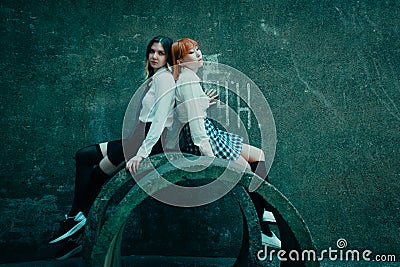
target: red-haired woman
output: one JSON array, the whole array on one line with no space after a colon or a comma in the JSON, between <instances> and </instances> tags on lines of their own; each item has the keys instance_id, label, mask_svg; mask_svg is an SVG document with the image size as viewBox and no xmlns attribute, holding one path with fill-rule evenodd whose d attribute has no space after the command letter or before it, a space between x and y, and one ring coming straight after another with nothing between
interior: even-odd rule
<instances>
[{"instance_id":1,"label":"red-haired woman","mask_svg":"<svg viewBox=\"0 0 400 267\"><path fill-rule=\"evenodd\" d=\"M254 171L261 177L267 179L267 173L265 165L265 157L262 150L248 144L243 143L243 138L235 134L226 132L219 129L211 119L207 118L207 110L209 106L210 99L204 92L200 84L200 79L196 74L199 68L203 66L202 54L196 41L188 38L183 38L173 43L172 48L172 59L174 67L174 76L177 87L175 93L175 99L177 107L176 114L177 118L181 123L185 124L182 130L184 145L183 151L195 154L232 160ZM280 241L270 229L267 223L263 221L264 208L261 205L261 200L253 194L249 194L251 195L261 223L262 232L262 242L280 249Z\"/></svg>"},{"instance_id":2,"label":"red-haired woman","mask_svg":"<svg viewBox=\"0 0 400 267\"><path fill-rule=\"evenodd\" d=\"M172 125L172 111L174 104L175 81L169 68L172 64L171 53L172 39L165 36L157 36L148 43L146 51L145 68L147 83L145 94L142 99L138 122L130 136L126 139L91 145L80 149L76 154L76 172L74 197L72 206L65 220L61 224L59 230L49 243L63 241L64 245L56 258L60 260L65 259L77 253L82 249L79 239L86 221L89 210L105 182L123 168L135 173L139 167L140 162L150 155L162 152L161 138L166 134L166 128ZM125 158L129 159L126 163Z\"/></svg>"}]
</instances>

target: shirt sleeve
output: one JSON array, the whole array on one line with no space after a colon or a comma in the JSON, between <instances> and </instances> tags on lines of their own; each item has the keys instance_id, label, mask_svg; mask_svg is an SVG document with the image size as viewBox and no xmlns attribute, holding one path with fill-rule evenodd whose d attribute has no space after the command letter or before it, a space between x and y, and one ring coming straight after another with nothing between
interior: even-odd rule
<instances>
[{"instance_id":1,"label":"shirt sleeve","mask_svg":"<svg viewBox=\"0 0 400 267\"><path fill-rule=\"evenodd\" d=\"M155 98L156 100L152 108L154 111L154 119L152 122L146 137L138 151L136 155L143 158L147 158L151 152L152 148L157 142L161 136L166 124L167 119L172 111L175 99L175 82L171 73L167 72L163 72L153 78L153 82L156 89Z\"/></svg>"},{"instance_id":2,"label":"shirt sleeve","mask_svg":"<svg viewBox=\"0 0 400 267\"><path fill-rule=\"evenodd\" d=\"M190 129L191 136L194 144L200 148L201 154L207 156L214 157L209 141L209 137L207 136L204 121L206 114L206 110L209 106L208 96L204 93L199 83L197 82L189 82L181 85L180 92L182 100L183 112L187 112L187 117Z\"/></svg>"}]
</instances>

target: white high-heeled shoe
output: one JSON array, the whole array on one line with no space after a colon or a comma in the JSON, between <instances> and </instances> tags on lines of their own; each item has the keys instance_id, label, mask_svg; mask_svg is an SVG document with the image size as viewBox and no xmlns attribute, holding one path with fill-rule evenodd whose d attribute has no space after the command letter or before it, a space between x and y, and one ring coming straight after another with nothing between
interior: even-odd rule
<instances>
[{"instance_id":1,"label":"white high-heeled shoe","mask_svg":"<svg viewBox=\"0 0 400 267\"><path fill-rule=\"evenodd\" d=\"M266 222L269 222L276 223L276 220L272 212L264 210L263 216L262 220Z\"/></svg>"},{"instance_id":2,"label":"white high-heeled shoe","mask_svg":"<svg viewBox=\"0 0 400 267\"><path fill-rule=\"evenodd\" d=\"M262 233L261 232L262 241L262 245L267 245L267 246L279 249L281 248L281 242L277 236L272 232L272 236L270 237Z\"/></svg>"}]
</instances>

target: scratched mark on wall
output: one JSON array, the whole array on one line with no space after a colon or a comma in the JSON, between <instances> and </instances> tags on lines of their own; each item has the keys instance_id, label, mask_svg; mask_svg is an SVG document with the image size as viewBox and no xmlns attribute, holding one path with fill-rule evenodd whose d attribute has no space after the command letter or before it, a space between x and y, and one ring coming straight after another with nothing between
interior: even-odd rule
<instances>
[{"instance_id":1,"label":"scratched mark on wall","mask_svg":"<svg viewBox=\"0 0 400 267\"><path fill-rule=\"evenodd\" d=\"M383 64L387 65L387 62L383 63L381 59L382 55L379 58L376 54L385 52L380 51L380 43L384 42L385 39L382 27L369 16L365 3L361 2L359 7L353 7L351 14L346 14L346 12L335 6L335 8L339 15L340 19L344 26L351 27L354 32L360 35L362 40L366 40L370 37L366 34L373 34L375 37L374 41L376 46L371 45L366 42L360 41L360 48L356 51L359 63L361 64L366 77L366 81L362 89L369 89L375 96L378 102L395 118L400 121L400 113L396 102L398 102L400 98L390 95L390 91L396 91L389 88L388 87L393 80L393 85L397 90L397 94L400 89L398 73L397 75L391 66L390 71L385 70L382 66ZM387 55L383 55L385 59Z\"/></svg>"}]
</instances>

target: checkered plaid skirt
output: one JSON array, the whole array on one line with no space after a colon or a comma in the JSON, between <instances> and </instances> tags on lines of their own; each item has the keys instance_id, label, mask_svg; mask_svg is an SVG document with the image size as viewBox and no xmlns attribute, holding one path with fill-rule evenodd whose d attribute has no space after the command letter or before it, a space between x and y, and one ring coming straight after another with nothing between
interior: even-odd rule
<instances>
[{"instance_id":1,"label":"checkered plaid skirt","mask_svg":"<svg viewBox=\"0 0 400 267\"><path fill-rule=\"evenodd\" d=\"M236 160L240 155L242 149L243 139L242 137L219 129L213 121L209 118L205 118L204 121L205 125L206 133L209 138L210 144L214 154L216 157L231 160ZM197 155L201 155L198 145L197 147L193 142L190 132L189 124L187 123L182 130L182 134L181 138L183 139L181 150L188 153Z\"/></svg>"}]
</instances>

